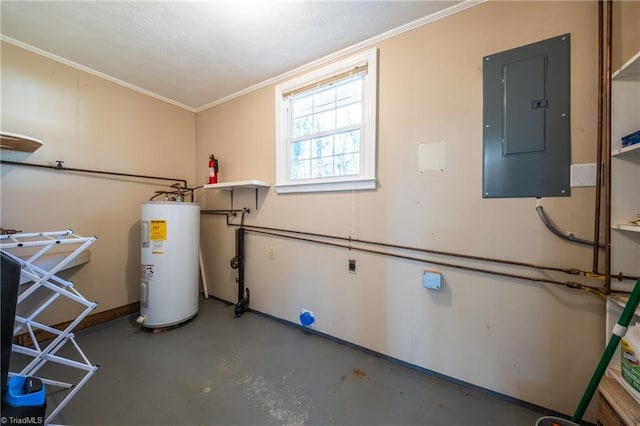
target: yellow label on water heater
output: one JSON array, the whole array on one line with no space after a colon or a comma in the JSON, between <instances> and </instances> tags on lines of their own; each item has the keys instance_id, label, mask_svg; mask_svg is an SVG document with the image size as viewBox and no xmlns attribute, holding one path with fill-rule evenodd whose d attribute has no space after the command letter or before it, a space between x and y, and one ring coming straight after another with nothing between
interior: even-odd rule
<instances>
[{"instance_id":1,"label":"yellow label on water heater","mask_svg":"<svg viewBox=\"0 0 640 426\"><path fill-rule=\"evenodd\" d=\"M166 220L150 220L150 240L153 241L166 240L167 231Z\"/></svg>"}]
</instances>

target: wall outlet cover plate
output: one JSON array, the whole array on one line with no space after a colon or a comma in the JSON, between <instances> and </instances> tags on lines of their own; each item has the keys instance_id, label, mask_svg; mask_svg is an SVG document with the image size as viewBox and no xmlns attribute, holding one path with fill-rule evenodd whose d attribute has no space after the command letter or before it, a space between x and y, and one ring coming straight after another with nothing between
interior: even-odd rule
<instances>
[{"instance_id":1,"label":"wall outlet cover plate","mask_svg":"<svg viewBox=\"0 0 640 426\"><path fill-rule=\"evenodd\" d=\"M439 272L427 271L423 271L423 285L425 288L439 290L441 287L441 275Z\"/></svg>"}]
</instances>

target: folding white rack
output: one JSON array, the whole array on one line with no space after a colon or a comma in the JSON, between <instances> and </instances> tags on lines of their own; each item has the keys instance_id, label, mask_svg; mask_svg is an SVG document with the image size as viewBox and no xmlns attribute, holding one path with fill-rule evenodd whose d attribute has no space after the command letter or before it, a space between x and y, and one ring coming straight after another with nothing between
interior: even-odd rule
<instances>
[{"instance_id":1,"label":"folding white rack","mask_svg":"<svg viewBox=\"0 0 640 426\"><path fill-rule=\"evenodd\" d=\"M86 299L73 287L73 283L55 275L66 267L89 246L96 241L96 237L83 237L76 235L71 230L61 231L0 235L0 250L21 265L21 288L18 297L13 335L28 332L33 348L14 343L11 351L34 358L21 371L10 375L32 376L40 378L45 384L70 390L63 399L45 419L45 424L49 424L97 370L99 366L91 364L76 342L72 330L92 311L96 308L97 304ZM57 329L42 323L35 319L60 297L66 298L82 306L82 312L62 330ZM75 384L40 377L36 374L48 361L82 371L82 378ZM55 253L60 261L48 270L43 269L35 264L42 261L44 255ZM76 349L78 360L56 354L69 342ZM35 330L41 330L55 335L54 340L39 342ZM70 250L62 252L49 250L67 244ZM34 248L36 252L25 255L20 253ZM30 313L20 313L21 303L25 311ZM31 297L33 306L26 303ZM38 296L33 295L40 289L47 289L38 291Z\"/></svg>"}]
</instances>

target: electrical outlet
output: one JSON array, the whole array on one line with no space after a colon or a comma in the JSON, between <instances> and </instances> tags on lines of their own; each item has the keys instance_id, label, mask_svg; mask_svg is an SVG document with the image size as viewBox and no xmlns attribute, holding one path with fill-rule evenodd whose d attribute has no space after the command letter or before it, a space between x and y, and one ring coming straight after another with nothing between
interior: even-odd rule
<instances>
[{"instance_id":1,"label":"electrical outlet","mask_svg":"<svg viewBox=\"0 0 640 426\"><path fill-rule=\"evenodd\" d=\"M354 259L349 259L348 264L348 269L350 273L356 273L356 260Z\"/></svg>"},{"instance_id":2,"label":"electrical outlet","mask_svg":"<svg viewBox=\"0 0 640 426\"><path fill-rule=\"evenodd\" d=\"M270 246L269 249L269 259L275 259L276 257L276 251L274 246Z\"/></svg>"}]
</instances>

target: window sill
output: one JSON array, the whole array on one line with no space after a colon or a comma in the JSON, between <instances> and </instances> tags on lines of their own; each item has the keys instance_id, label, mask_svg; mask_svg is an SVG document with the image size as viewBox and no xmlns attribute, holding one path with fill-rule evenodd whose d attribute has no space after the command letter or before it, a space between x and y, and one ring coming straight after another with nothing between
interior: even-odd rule
<instances>
[{"instance_id":1,"label":"window sill","mask_svg":"<svg viewBox=\"0 0 640 426\"><path fill-rule=\"evenodd\" d=\"M344 181L334 181L295 183L277 184L275 187L276 193L280 194L289 193L329 192L338 191L350 191L371 190L376 189L377 183L375 178L355 178L355 179Z\"/></svg>"}]
</instances>

